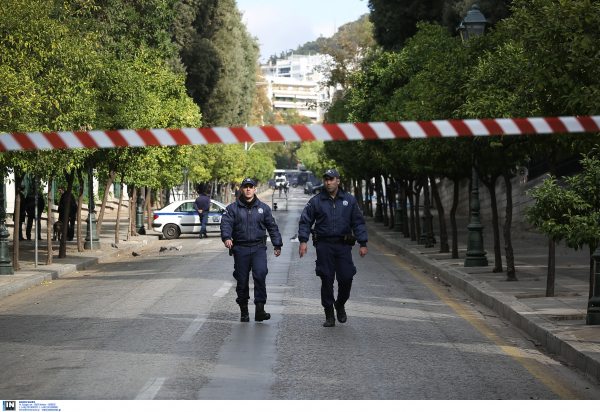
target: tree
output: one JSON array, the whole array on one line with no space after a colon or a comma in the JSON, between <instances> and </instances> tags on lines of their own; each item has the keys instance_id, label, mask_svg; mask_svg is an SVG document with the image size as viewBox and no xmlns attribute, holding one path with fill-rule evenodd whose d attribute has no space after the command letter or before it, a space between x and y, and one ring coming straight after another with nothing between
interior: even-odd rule
<instances>
[{"instance_id":1,"label":"tree","mask_svg":"<svg viewBox=\"0 0 600 412\"><path fill-rule=\"evenodd\" d=\"M318 40L320 47L319 51L327 56L324 63L317 70L323 73L325 78L320 86L325 88L332 87L341 89L342 93L348 88L353 86L351 74L360 70L360 63L370 50L375 44L372 33L373 27L366 13L356 21L341 26L337 32L330 38L321 38Z\"/></svg>"},{"instance_id":2,"label":"tree","mask_svg":"<svg viewBox=\"0 0 600 412\"><path fill-rule=\"evenodd\" d=\"M597 186L600 182L600 160L596 149L592 156L585 155L581 163L583 167L583 173L565 179L565 186L559 186L555 177L550 175L542 185L527 191L537 202L526 209L526 218L537 229L556 244L564 240L567 246L576 250L587 245L591 255L600 242L600 193ZM546 292L547 297L554 296L554 279L548 276ZM593 296L594 273L593 268L593 260L590 260L590 277L589 298Z\"/></svg>"},{"instance_id":3,"label":"tree","mask_svg":"<svg viewBox=\"0 0 600 412\"><path fill-rule=\"evenodd\" d=\"M256 93L255 89L258 55L258 45L255 39L249 34L234 0L181 0L176 7L180 13L170 30L173 41L179 49L179 54L187 72L186 87L189 94L200 107L206 126L243 126L249 121L251 110Z\"/></svg>"},{"instance_id":4,"label":"tree","mask_svg":"<svg viewBox=\"0 0 600 412\"><path fill-rule=\"evenodd\" d=\"M413 37L417 32L417 22L424 21L432 22L441 21L443 9L444 0L369 0L370 19L374 27L373 31L376 42L386 50L399 50L409 38Z\"/></svg>"}]
</instances>

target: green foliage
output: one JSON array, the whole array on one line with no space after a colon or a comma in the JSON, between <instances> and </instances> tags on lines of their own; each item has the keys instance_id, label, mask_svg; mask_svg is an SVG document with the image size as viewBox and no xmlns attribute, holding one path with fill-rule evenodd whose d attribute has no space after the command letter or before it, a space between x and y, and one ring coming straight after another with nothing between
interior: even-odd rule
<instances>
[{"instance_id":1,"label":"green foliage","mask_svg":"<svg viewBox=\"0 0 600 412\"><path fill-rule=\"evenodd\" d=\"M248 122L256 93L257 65L259 49L256 41L248 32L242 21L242 17L234 0L182 0L177 4L178 16L170 30L174 42L180 49L179 54L187 72L186 88L189 94L200 107L206 126L243 126Z\"/></svg>"},{"instance_id":2,"label":"green foliage","mask_svg":"<svg viewBox=\"0 0 600 412\"><path fill-rule=\"evenodd\" d=\"M555 177L551 176L543 182L542 186L527 191L537 201L534 205L527 208L525 218L541 232L557 243L564 240L567 246L576 249L581 248L586 245L592 248L596 247L600 241L600 161L597 150L592 156L585 155L581 163L584 171L578 175L566 178L564 187L558 185Z\"/></svg>"},{"instance_id":3,"label":"green foliage","mask_svg":"<svg viewBox=\"0 0 600 412\"><path fill-rule=\"evenodd\" d=\"M300 162L305 166L307 170L312 171L317 176L322 176L327 169L336 169L337 167L335 163L325 154L325 142L319 141L315 141L313 142L304 142L296 152L296 154Z\"/></svg>"},{"instance_id":4,"label":"green foliage","mask_svg":"<svg viewBox=\"0 0 600 412\"><path fill-rule=\"evenodd\" d=\"M387 51L398 51L402 49L408 39L412 37L419 31L418 22L441 23L448 34L456 34L455 30L471 8L474 3L476 3L492 25L510 15L509 7L513 0L373 0L369 0L370 18L374 26L374 36L377 43Z\"/></svg>"}]
</instances>

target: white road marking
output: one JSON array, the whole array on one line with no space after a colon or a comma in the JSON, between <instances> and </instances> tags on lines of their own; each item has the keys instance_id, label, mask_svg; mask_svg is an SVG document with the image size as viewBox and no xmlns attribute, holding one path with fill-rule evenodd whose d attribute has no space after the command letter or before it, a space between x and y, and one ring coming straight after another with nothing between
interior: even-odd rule
<instances>
[{"instance_id":1,"label":"white road marking","mask_svg":"<svg viewBox=\"0 0 600 412\"><path fill-rule=\"evenodd\" d=\"M201 240L203 241L198 241L200 242L196 243L196 245L200 245L207 244L213 241L211 240Z\"/></svg>"},{"instance_id":2,"label":"white road marking","mask_svg":"<svg viewBox=\"0 0 600 412\"><path fill-rule=\"evenodd\" d=\"M142 390L134 400L153 400L156 395L165 381L165 378L151 378L146 384Z\"/></svg>"},{"instance_id":3,"label":"white road marking","mask_svg":"<svg viewBox=\"0 0 600 412\"><path fill-rule=\"evenodd\" d=\"M234 283L229 282L225 282L221 288L212 296L217 297L223 297L226 295L233 284Z\"/></svg>"},{"instance_id":4,"label":"white road marking","mask_svg":"<svg viewBox=\"0 0 600 412\"><path fill-rule=\"evenodd\" d=\"M199 330L202 326L206 320L208 316L207 314L199 314L192 322L183 335L179 338L178 342L187 342L191 340Z\"/></svg>"}]
</instances>

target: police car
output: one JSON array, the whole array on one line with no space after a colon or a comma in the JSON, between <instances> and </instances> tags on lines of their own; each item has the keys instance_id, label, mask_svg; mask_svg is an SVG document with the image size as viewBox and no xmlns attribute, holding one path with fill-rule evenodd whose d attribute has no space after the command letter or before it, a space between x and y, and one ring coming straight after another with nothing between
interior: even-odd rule
<instances>
[{"instance_id":1,"label":"police car","mask_svg":"<svg viewBox=\"0 0 600 412\"><path fill-rule=\"evenodd\" d=\"M199 216L196 210L194 210L194 200L183 200L174 202L161 209L154 212L154 221L152 225L153 230L157 232L162 232L165 239L176 239L182 234L200 234L201 224ZM223 213L226 209L225 205L212 199L211 202L207 226L207 232L220 232L220 226Z\"/></svg>"}]
</instances>

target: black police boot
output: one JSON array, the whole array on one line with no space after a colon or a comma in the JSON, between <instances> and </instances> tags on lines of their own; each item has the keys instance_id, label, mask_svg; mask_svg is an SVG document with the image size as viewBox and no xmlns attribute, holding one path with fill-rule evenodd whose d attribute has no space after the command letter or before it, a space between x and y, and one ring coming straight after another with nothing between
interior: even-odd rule
<instances>
[{"instance_id":1,"label":"black police boot","mask_svg":"<svg viewBox=\"0 0 600 412\"><path fill-rule=\"evenodd\" d=\"M246 303L241 303L239 304L241 313L240 320L242 322L249 322L249 317L248 304Z\"/></svg>"},{"instance_id":2,"label":"black police boot","mask_svg":"<svg viewBox=\"0 0 600 412\"><path fill-rule=\"evenodd\" d=\"M271 316L270 314L264 311L264 308L265 302L256 302L255 305L256 309L255 310L255 321L260 322L264 320L268 320L272 317Z\"/></svg>"},{"instance_id":3,"label":"black police boot","mask_svg":"<svg viewBox=\"0 0 600 412\"><path fill-rule=\"evenodd\" d=\"M340 323L344 323L347 321L347 317L344 305L340 305L337 301L334 304L335 309L337 314L337 319Z\"/></svg>"},{"instance_id":4,"label":"black police boot","mask_svg":"<svg viewBox=\"0 0 600 412\"><path fill-rule=\"evenodd\" d=\"M334 327L335 325L335 320L334 307L333 306L323 309L325 310L326 320L323 325L325 327Z\"/></svg>"}]
</instances>

